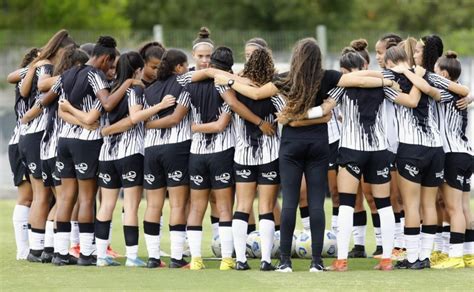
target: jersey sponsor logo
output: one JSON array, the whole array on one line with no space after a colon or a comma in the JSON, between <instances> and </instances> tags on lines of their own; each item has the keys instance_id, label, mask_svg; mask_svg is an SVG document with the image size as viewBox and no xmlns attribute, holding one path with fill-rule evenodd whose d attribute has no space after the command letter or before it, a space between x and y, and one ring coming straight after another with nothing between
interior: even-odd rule
<instances>
[{"instance_id":1,"label":"jersey sponsor logo","mask_svg":"<svg viewBox=\"0 0 474 292\"><path fill-rule=\"evenodd\" d=\"M460 183L462 185L464 181L464 176L458 175L457 176L456 181L457 179Z\"/></svg>"},{"instance_id":2,"label":"jersey sponsor logo","mask_svg":"<svg viewBox=\"0 0 474 292\"><path fill-rule=\"evenodd\" d=\"M46 173L44 172L42 172L42 178L43 180L47 180L48 177Z\"/></svg>"},{"instance_id":3,"label":"jersey sponsor logo","mask_svg":"<svg viewBox=\"0 0 474 292\"><path fill-rule=\"evenodd\" d=\"M200 186L203 181L203 177L199 175L192 175L190 176L190 180L192 180L196 185Z\"/></svg>"},{"instance_id":4,"label":"jersey sponsor logo","mask_svg":"<svg viewBox=\"0 0 474 292\"><path fill-rule=\"evenodd\" d=\"M277 176L278 175L276 171L272 171L267 173L262 173L262 177L263 177L271 181L273 181Z\"/></svg>"},{"instance_id":5,"label":"jersey sponsor logo","mask_svg":"<svg viewBox=\"0 0 474 292\"><path fill-rule=\"evenodd\" d=\"M88 167L88 165L87 164L83 162L84 163L77 164L75 165L75 169L82 174L83 174L87 171Z\"/></svg>"},{"instance_id":6,"label":"jersey sponsor logo","mask_svg":"<svg viewBox=\"0 0 474 292\"><path fill-rule=\"evenodd\" d=\"M102 181L106 184L108 184L111 180L111 176L109 174L105 173L99 173L99 178L103 180Z\"/></svg>"},{"instance_id":7,"label":"jersey sponsor logo","mask_svg":"<svg viewBox=\"0 0 474 292\"><path fill-rule=\"evenodd\" d=\"M175 171L171 172L173 173L168 173L168 178L169 178L175 181L180 181L183 175L181 171L177 170Z\"/></svg>"},{"instance_id":8,"label":"jersey sponsor logo","mask_svg":"<svg viewBox=\"0 0 474 292\"><path fill-rule=\"evenodd\" d=\"M60 162L61 161L56 161L56 164L55 164L58 171L59 172L61 172L64 168L64 163Z\"/></svg>"},{"instance_id":9,"label":"jersey sponsor logo","mask_svg":"<svg viewBox=\"0 0 474 292\"><path fill-rule=\"evenodd\" d=\"M227 184L231 178L230 174L226 172L227 173L222 173L221 175L215 176L215 180L218 181L223 182L221 183L225 183Z\"/></svg>"},{"instance_id":10,"label":"jersey sponsor logo","mask_svg":"<svg viewBox=\"0 0 474 292\"><path fill-rule=\"evenodd\" d=\"M28 167L32 173L35 173L36 168L37 170L37 165L33 162L29 164Z\"/></svg>"},{"instance_id":11,"label":"jersey sponsor logo","mask_svg":"<svg viewBox=\"0 0 474 292\"><path fill-rule=\"evenodd\" d=\"M251 170L247 169L241 169L243 170L238 170L237 169L236 174L239 176L246 179L252 174Z\"/></svg>"},{"instance_id":12,"label":"jersey sponsor logo","mask_svg":"<svg viewBox=\"0 0 474 292\"><path fill-rule=\"evenodd\" d=\"M435 177L438 178L443 179L444 177L444 170L441 171L436 173L435 172Z\"/></svg>"},{"instance_id":13,"label":"jersey sponsor logo","mask_svg":"<svg viewBox=\"0 0 474 292\"><path fill-rule=\"evenodd\" d=\"M409 164L405 164L405 165L404 169L408 171L411 176L414 177L419 174L419 169L417 167L408 165Z\"/></svg>"},{"instance_id":14,"label":"jersey sponsor logo","mask_svg":"<svg viewBox=\"0 0 474 292\"><path fill-rule=\"evenodd\" d=\"M359 174L360 174L361 170L360 172L360 168L351 164L347 164L347 168L348 166L354 173Z\"/></svg>"},{"instance_id":15,"label":"jersey sponsor logo","mask_svg":"<svg viewBox=\"0 0 474 292\"><path fill-rule=\"evenodd\" d=\"M149 184L152 185L155 180L155 176L151 174L145 174L144 176L144 180Z\"/></svg>"},{"instance_id":16,"label":"jersey sponsor logo","mask_svg":"<svg viewBox=\"0 0 474 292\"><path fill-rule=\"evenodd\" d=\"M389 170L389 168L387 167L382 170L377 170L377 176L381 176L385 178L388 178Z\"/></svg>"},{"instance_id":17,"label":"jersey sponsor logo","mask_svg":"<svg viewBox=\"0 0 474 292\"><path fill-rule=\"evenodd\" d=\"M130 171L125 174L122 174L122 179L127 180L131 182L134 182L136 177L137 176L135 171Z\"/></svg>"}]
</instances>

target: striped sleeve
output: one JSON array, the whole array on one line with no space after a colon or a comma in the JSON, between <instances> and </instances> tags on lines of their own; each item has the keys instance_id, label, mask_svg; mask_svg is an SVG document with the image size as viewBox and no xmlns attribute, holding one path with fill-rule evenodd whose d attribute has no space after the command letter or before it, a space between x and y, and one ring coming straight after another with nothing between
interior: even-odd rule
<instances>
[{"instance_id":1,"label":"striped sleeve","mask_svg":"<svg viewBox=\"0 0 474 292\"><path fill-rule=\"evenodd\" d=\"M21 68L19 74L20 78L23 79L26 75L28 71L29 68L27 67L23 67L25 68Z\"/></svg>"},{"instance_id":2,"label":"striped sleeve","mask_svg":"<svg viewBox=\"0 0 474 292\"><path fill-rule=\"evenodd\" d=\"M224 102L221 107L222 111L222 113L224 113L231 114L232 112L231 108L230 107L227 103Z\"/></svg>"},{"instance_id":3,"label":"striped sleeve","mask_svg":"<svg viewBox=\"0 0 474 292\"><path fill-rule=\"evenodd\" d=\"M226 85L225 86L221 85L216 85L215 87L216 89L219 93L221 95L228 90L230 90L230 87Z\"/></svg>"},{"instance_id":4,"label":"striped sleeve","mask_svg":"<svg viewBox=\"0 0 474 292\"><path fill-rule=\"evenodd\" d=\"M273 103L273 105L278 113L282 111L285 106L285 100L279 95L272 97L271 99Z\"/></svg>"},{"instance_id":5,"label":"striped sleeve","mask_svg":"<svg viewBox=\"0 0 474 292\"><path fill-rule=\"evenodd\" d=\"M397 91L390 87L385 86L383 87L385 98L386 98L393 102L394 102L396 98L397 98L399 93Z\"/></svg>"},{"instance_id":6,"label":"striped sleeve","mask_svg":"<svg viewBox=\"0 0 474 292\"><path fill-rule=\"evenodd\" d=\"M448 91L443 89L438 89L440 93L441 97L442 98L438 101L441 103L447 103L453 100L454 96Z\"/></svg>"},{"instance_id":7,"label":"striped sleeve","mask_svg":"<svg viewBox=\"0 0 474 292\"><path fill-rule=\"evenodd\" d=\"M142 95L138 94L135 90L131 89L130 92L128 100L128 106L131 107L137 105L143 105L143 100L144 98L142 93Z\"/></svg>"},{"instance_id":8,"label":"striped sleeve","mask_svg":"<svg viewBox=\"0 0 474 292\"><path fill-rule=\"evenodd\" d=\"M395 80L395 76L391 70L384 70L382 71L383 77L383 78L393 80Z\"/></svg>"},{"instance_id":9,"label":"striped sleeve","mask_svg":"<svg viewBox=\"0 0 474 292\"><path fill-rule=\"evenodd\" d=\"M97 94L100 90L109 88L109 85L106 79L101 76L96 72L92 71L91 71L89 72L88 73L88 80L93 90L94 94Z\"/></svg>"},{"instance_id":10,"label":"striped sleeve","mask_svg":"<svg viewBox=\"0 0 474 292\"><path fill-rule=\"evenodd\" d=\"M46 74L48 75L52 75L52 65L48 64L46 64L37 68L37 72L36 72L38 77L39 77Z\"/></svg>"},{"instance_id":11,"label":"striped sleeve","mask_svg":"<svg viewBox=\"0 0 474 292\"><path fill-rule=\"evenodd\" d=\"M190 83L191 83L192 77L195 71L191 71L184 74L178 75L176 78L177 82L183 87Z\"/></svg>"},{"instance_id":12,"label":"striped sleeve","mask_svg":"<svg viewBox=\"0 0 474 292\"><path fill-rule=\"evenodd\" d=\"M428 80L431 85L437 88L447 90L449 86L450 81L447 79L437 74L436 74L429 72L428 73Z\"/></svg>"},{"instance_id":13,"label":"striped sleeve","mask_svg":"<svg viewBox=\"0 0 474 292\"><path fill-rule=\"evenodd\" d=\"M103 112L103 108L102 104L99 99L96 99L93 105L92 109L94 109L100 112Z\"/></svg>"},{"instance_id":14,"label":"striped sleeve","mask_svg":"<svg viewBox=\"0 0 474 292\"><path fill-rule=\"evenodd\" d=\"M182 105L189 109L190 106L190 93L188 91L184 90L183 90L177 100L177 103Z\"/></svg>"},{"instance_id":15,"label":"striped sleeve","mask_svg":"<svg viewBox=\"0 0 474 292\"><path fill-rule=\"evenodd\" d=\"M328 92L328 96L335 100L337 104L340 104L342 101L342 96L344 95L345 91L346 90L342 87L335 87Z\"/></svg>"},{"instance_id":16,"label":"striped sleeve","mask_svg":"<svg viewBox=\"0 0 474 292\"><path fill-rule=\"evenodd\" d=\"M62 78L60 75L59 77L55 83L52 87L51 89L55 94L60 95L61 95L62 91Z\"/></svg>"}]
</instances>

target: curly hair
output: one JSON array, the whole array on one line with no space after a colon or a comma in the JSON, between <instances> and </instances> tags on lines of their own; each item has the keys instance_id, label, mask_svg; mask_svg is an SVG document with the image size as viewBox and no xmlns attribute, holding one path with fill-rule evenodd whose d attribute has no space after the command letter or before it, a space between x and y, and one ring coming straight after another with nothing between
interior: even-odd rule
<instances>
[{"instance_id":1,"label":"curly hair","mask_svg":"<svg viewBox=\"0 0 474 292\"><path fill-rule=\"evenodd\" d=\"M420 39L423 45L423 56L422 60L424 68L430 72L434 72L434 66L439 57L441 57L443 53L443 43L440 37L436 35L428 35L430 36L425 36Z\"/></svg>"},{"instance_id":2,"label":"curly hair","mask_svg":"<svg viewBox=\"0 0 474 292\"><path fill-rule=\"evenodd\" d=\"M87 62L89 58L86 52L74 46L67 46L61 56L60 62L54 68L53 76L56 76L61 74L67 70L78 64L84 65Z\"/></svg>"},{"instance_id":3,"label":"curly hair","mask_svg":"<svg viewBox=\"0 0 474 292\"><path fill-rule=\"evenodd\" d=\"M264 49L258 49L254 51L245 65L241 76L249 78L253 82L260 86L272 81L275 71L273 59L271 53L268 49L262 48Z\"/></svg>"},{"instance_id":4,"label":"curly hair","mask_svg":"<svg viewBox=\"0 0 474 292\"><path fill-rule=\"evenodd\" d=\"M28 66L38 55L41 51L41 50L42 49L34 47L36 48L31 48L24 56L20 64L20 68L22 68Z\"/></svg>"},{"instance_id":5,"label":"curly hair","mask_svg":"<svg viewBox=\"0 0 474 292\"><path fill-rule=\"evenodd\" d=\"M314 38L306 38L297 42L293 50L290 70L287 77L275 84L280 90L285 97L287 101L286 107L282 111L282 115L292 119L302 119L308 110L315 105L316 96L320 88L322 79L324 75L324 70L322 69L321 52L319 46Z\"/></svg>"}]
</instances>

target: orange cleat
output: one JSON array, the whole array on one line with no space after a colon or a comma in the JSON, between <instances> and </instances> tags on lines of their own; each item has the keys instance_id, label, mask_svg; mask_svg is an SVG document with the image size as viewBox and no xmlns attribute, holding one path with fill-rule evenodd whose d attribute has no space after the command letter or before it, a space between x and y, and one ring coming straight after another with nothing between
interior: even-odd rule
<instances>
[{"instance_id":1,"label":"orange cleat","mask_svg":"<svg viewBox=\"0 0 474 292\"><path fill-rule=\"evenodd\" d=\"M333 271L343 272L348 270L348 264L347 259L336 259L338 260L334 260L332 264L328 269L328 270Z\"/></svg>"},{"instance_id":2,"label":"orange cleat","mask_svg":"<svg viewBox=\"0 0 474 292\"><path fill-rule=\"evenodd\" d=\"M110 245L107 248L107 252L106 250L107 255L113 258L123 257L121 256L123 255L121 255L117 252L112 249Z\"/></svg>"},{"instance_id":3,"label":"orange cleat","mask_svg":"<svg viewBox=\"0 0 474 292\"><path fill-rule=\"evenodd\" d=\"M375 270L388 271L393 270L393 267L391 258L387 258L389 259L381 259L379 263L374 268Z\"/></svg>"},{"instance_id":4,"label":"orange cleat","mask_svg":"<svg viewBox=\"0 0 474 292\"><path fill-rule=\"evenodd\" d=\"M80 245L78 244L71 246L69 250L69 254L74 257L77 258L79 258L80 254Z\"/></svg>"}]
</instances>

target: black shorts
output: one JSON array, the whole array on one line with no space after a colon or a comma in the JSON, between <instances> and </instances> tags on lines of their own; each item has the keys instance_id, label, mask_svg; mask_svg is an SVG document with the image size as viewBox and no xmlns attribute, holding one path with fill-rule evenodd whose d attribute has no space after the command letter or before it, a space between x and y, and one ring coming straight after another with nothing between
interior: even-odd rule
<instances>
[{"instance_id":1,"label":"black shorts","mask_svg":"<svg viewBox=\"0 0 474 292\"><path fill-rule=\"evenodd\" d=\"M390 171L390 160L388 150L365 152L367 151L359 151L346 148L340 148L339 151L337 162L339 166L346 168L349 173L360 180L363 174L364 182L372 184L383 184L389 182L391 178Z\"/></svg>"},{"instance_id":2,"label":"black shorts","mask_svg":"<svg viewBox=\"0 0 474 292\"><path fill-rule=\"evenodd\" d=\"M234 147L221 152L209 154L190 154L189 165L190 187L192 189L220 189L230 187L234 185L233 166Z\"/></svg>"},{"instance_id":3,"label":"black shorts","mask_svg":"<svg viewBox=\"0 0 474 292\"><path fill-rule=\"evenodd\" d=\"M17 186L21 185L21 183L25 181L29 181L29 177L27 168L25 162L21 159L20 154L18 143L17 144L13 144L8 146L8 153L11 171L12 173L14 185Z\"/></svg>"},{"instance_id":4,"label":"black shorts","mask_svg":"<svg viewBox=\"0 0 474 292\"><path fill-rule=\"evenodd\" d=\"M128 188L143 185L143 167L144 157L140 154L136 154L131 156L111 161L99 161L99 165L98 186L109 189Z\"/></svg>"},{"instance_id":5,"label":"black shorts","mask_svg":"<svg viewBox=\"0 0 474 292\"><path fill-rule=\"evenodd\" d=\"M234 163L234 169L235 179L236 183L244 183L257 182L258 185L271 185L280 184L279 160L277 159L269 163L261 165L243 165Z\"/></svg>"},{"instance_id":6,"label":"black shorts","mask_svg":"<svg viewBox=\"0 0 474 292\"><path fill-rule=\"evenodd\" d=\"M57 171L56 167L57 157L46 160L41 160L42 175L43 183L45 187L51 187L61 185L61 180Z\"/></svg>"},{"instance_id":7,"label":"black shorts","mask_svg":"<svg viewBox=\"0 0 474 292\"><path fill-rule=\"evenodd\" d=\"M40 145L44 131L39 132L20 136L19 145L20 156L23 161L27 167L28 173L32 175L36 179L41 179L42 177L41 165L40 152Z\"/></svg>"},{"instance_id":8,"label":"black shorts","mask_svg":"<svg viewBox=\"0 0 474 292\"><path fill-rule=\"evenodd\" d=\"M339 145L339 140L330 144L329 145L329 161L328 170L336 170L336 172L338 168L337 161Z\"/></svg>"},{"instance_id":9,"label":"black shorts","mask_svg":"<svg viewBox=\"0 0 474 292\"><path fill-rule=\"evenodd\" d=\"M145 189L157 189L165 187L172 187L185 185L189 185L189 174L188 169L190 150L191 141L189 140L184 142L178 143L155 146L145 148L144 167L144 180L143 185Z\"/></svg>"},{"instance_id":10,"label":"black shorts","mask_svg":"<svg viewBox=\"0 0 474 292\"><path fill-rule=\"evenodd\" d=\"M444 163L445 155L442 147L429 147L425 146L400 143L398 148L396 161L399 174L406 179L426 187L438 187L444 182Z\"/></svg>"},{"instance_id":11,"label":"black shorts","mask_svg":"<svg viewBox=\"0 0 474 292\"><path fill-rule=\"evenodd\" d=\"M390 158L389 157L390 163L390 171L395 171L397 170L396 163L396 154L390 151L388 151L388 154Z\"/></svg>"},{"instance_id":12,"label":"black shorts","mask_svg":"<svg viewBox=\"0 0 474 292\"><path fill-rule=\"evenodd\" d=\"M58 145L58 154L56 167L61 178L76 178L82 180L97 178L98 168L98 159L103 141L102 139L98 140L83 140L67 138L59 138Z\"/></svg>"},{"instance_id":13,"label":"black shorts","mask_svg":"<svg viewBox=\"0 0 474 292\"><path fill-rule=\"evenodd\" d=\"M465 153L446 153L445 158L444 174L444 178L446 182L450 187L466 192L470 192L470 182L473 171L474 165L474 157L469 154Z\"/></svg>"}]
</instances>

